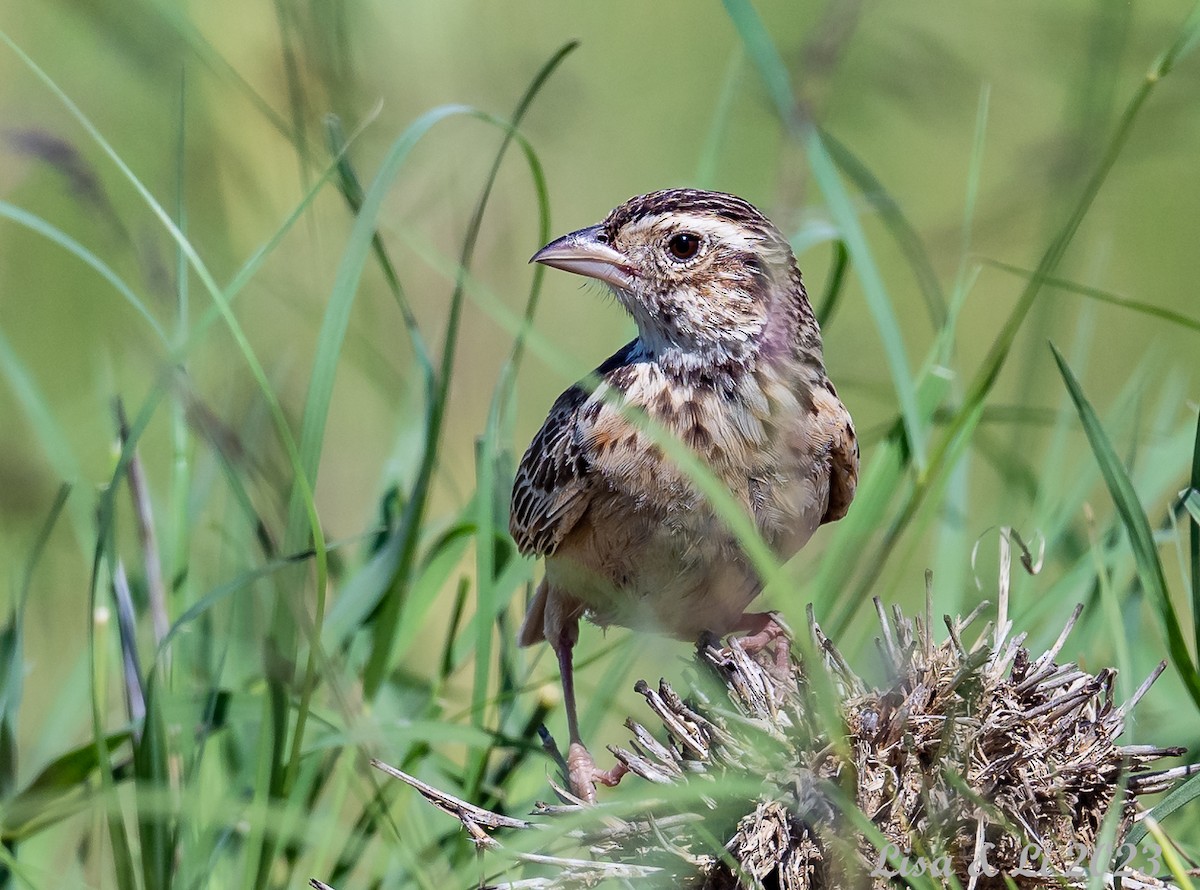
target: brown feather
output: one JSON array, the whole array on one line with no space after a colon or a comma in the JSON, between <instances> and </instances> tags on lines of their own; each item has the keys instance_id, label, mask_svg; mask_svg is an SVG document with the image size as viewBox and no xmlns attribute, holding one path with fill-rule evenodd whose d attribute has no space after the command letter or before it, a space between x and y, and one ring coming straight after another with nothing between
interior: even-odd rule
<instances>
[{"instance_id":1,"label":"brown feather","mask_svg":"<svg viewBox=\"0 0 1200 890\"><path fill-rule=\"evenodd\" d=\"M553 405L546 420L527 450L517 471L512 495L509 531L523 555L549 557L556 551L564 536L569 533L587 508L591 492L597 480L593 474L592 440L595 421L602 403L582 382L564 392ZM634 340L593 372L599 385L619 390L625 371L636 353Z\"/></svg>"}]
</instances>

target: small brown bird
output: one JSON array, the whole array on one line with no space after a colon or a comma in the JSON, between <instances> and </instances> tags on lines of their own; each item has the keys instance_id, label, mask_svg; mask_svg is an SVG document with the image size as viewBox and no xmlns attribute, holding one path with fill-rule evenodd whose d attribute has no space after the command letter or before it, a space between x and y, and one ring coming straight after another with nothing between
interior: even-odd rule
<instances>
[{"instance_id":1,"label":"small brown bird","mask_svg":"<svg viewBox=\"0 0 1200 890\"><path fill-rule=\"evenodd\" d=\"M851 418L825 373L820 332L790 246L778 229L751 204L730 194L674 188L632 198L612 211L602 223L565 235L542 248L530 260L603 281L635 320L639 336L597 368L595 390L579 384L561 394L519 465L512 496L510 530L522 554L545 557L545 575L530 606L518 640L523 647L547 639L559 659L569 731L568 779L578 797L595 800L595 782L615 785L624 770L599 771L579 736L571 659L582 616L602 626L613 624L695 640L703 633L746 632L742 645L762 649L780 632L768 614L745 612L763 584L736 538L691 480L621 413L619 403L638 409L692 448L743 506L780 560L797 553L820 524L842 518L854 496L858 472L858 448Z\"/></svg>"}]
</instances>

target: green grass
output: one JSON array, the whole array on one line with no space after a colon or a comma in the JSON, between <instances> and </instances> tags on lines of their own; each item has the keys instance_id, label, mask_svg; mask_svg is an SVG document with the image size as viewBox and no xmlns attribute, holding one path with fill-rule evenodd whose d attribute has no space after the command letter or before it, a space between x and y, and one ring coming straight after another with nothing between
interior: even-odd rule
<instances>
[{"instance_id":1,"label":"green grass","mask_svg":"<svg viewBox=\"0 0 1200 890\"><path fill-rule=\"evenodd\" d=\"M267 234L224 255L188 183L191 105L205 100L187 76L179 89L171 200L162 200L88 106L3 33L3 53L27 75L37 103L53 104L104 183L140 208L172 260L169 291L155 290L133 244L95 239L11 200L0 201L0 226L35 237L48 258L83 264L91 290L153 353L132 384L86 394L105 418L119 393L132 409L97 487L93 450L116 438L115 423L82 446L51 376L24 344L0 331L0 378L57 490L19 530L21 561L0 642L0 880L5 885L141 888L294 887L315 876L335 887L469 886L519 871L475 849L454 822L369 766L374 756L481 805L520 815L549 793L538 727L564 735L552 657L515 648L516 628L538 571L507 538L507 497L517 455L543 406L525 404L541 378L582 379L595 363L540 326L541 266L514 296L497 285L533 248L578 221L550 222L559 193L538 137L547 116L566 114L546 97L586 65L575 41L520 57L525 84L499 110L449 102L429 108L377 144L378 121L305 116L317 86L296 61L319 42L329 79L354 48L338 20L317 26L283 1L275 5L288 112L280 113L178 12L156 11L258 121L287 138L297 173L290 203ZM809 279L844 398L873 421L854 509L794 562L780 567L715 477L665 431L645 427L721 510L768 580L768 597L798 624L808 602L844 651L868 656L874 595L916 609L929 565L938 611L968 610L995 585L994 536L967 521L985 492L1011 507L1004 521L1047 547L1041 573L1013 577L1013 621L1046 644L1078 601L1086 612L1068 652L1120 666L1127 691L1163 656L1173 669L1143 704L1156 717L1130 729L1139 742L1200 745L1200 433L1194 392L1196 315L1077 271L1103 238L1097 209L1129 166L1146 162L1145 118L1200 39L1200 10L1168 34L1140 81L1123 80L1088 125L1102 131L1081 174L1045 194L1026 184L1046 220L1033 269L979 246L1002 197L984 188L1002 83L981 86L960 169L948 170L959 209L952 238L933 239L871 161L879 152L840 136L835 105L826 118L796 80L790 35L746 0L726 0L727 27L737 37L686 168L699 185L721 187L747 102L770 109L781 177L800 155L814 186L796 236ZM381 293L390 347L386 396L407 406L386 473L330 446L347 380L372 362L355 321ZM586 634L579 660L589 738L624 743L619 721L636 709L634 670L679 676L682 652L619 633ZM335 260L307 284L322 297L290 364L281 361L256 301L295 239ZM1091 348L1087 319L1143 325L1190 345L1179 354L1135 356L1133 378L1098 394L1088 374L1106 361ZM80 658L63 690L38 688L29 634L46 639L38 597L66 567L87 585L53 601L63 656ZM1163 798L1155 814L1188 855L1200 855L1195 779ZM460 182L452 238L404 214L441 174ZM354 529L327 520L346 474L381 478L374 494L353 505ZM649 791L633 781L606 795L618 811L638 813ZM236 376L251 408L237 420L212 366ZM981 281L993 267L1009 272L1002 305L981 306ZM473 374L478 322L487 324L495 375ZM1047 300L1077 309L1069 323L1038 327ZM839 359L833 344L866 343L880 361ZM569 820L535 842L569 850ZM131 495L131 470L149 479L151 507ZM515 232L512 207L532 207L537 222ZM153 629L151 598L161 597L170 627ZM829 689L818 696L827 721L835 718ZM84 654L71 653L68 641L86 632ZM577 306L581 326L600 303Z\"/></svg>"}]
</instances>

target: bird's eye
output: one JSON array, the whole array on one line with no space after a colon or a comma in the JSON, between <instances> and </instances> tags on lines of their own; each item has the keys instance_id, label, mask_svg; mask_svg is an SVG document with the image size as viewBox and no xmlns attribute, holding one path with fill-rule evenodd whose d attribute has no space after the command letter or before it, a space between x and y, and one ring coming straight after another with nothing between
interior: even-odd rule
<instances>
[{"instance_id":1,"label":"bird's eye","mask_svg":"<svg viewBox=\"0 0 1200 890\"><path fill-rule=\"evenodd\" d=\"M692 233L680 233L671 237L667 245L671 256L680 261L686 261L696 256L700 247L700 237Z\"/></svg>"}]
</instances>

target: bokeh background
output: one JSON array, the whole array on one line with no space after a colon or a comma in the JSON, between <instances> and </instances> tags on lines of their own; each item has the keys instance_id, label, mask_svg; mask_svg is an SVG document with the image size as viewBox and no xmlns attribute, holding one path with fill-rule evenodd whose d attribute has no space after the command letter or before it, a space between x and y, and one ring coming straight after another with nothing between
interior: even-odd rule
<instances>
[{"instance_id":1,"label":"bokeh background","mask_svg":"<svg viewBox=\"0 0 1200 890\"><path fill-rule=\"evenodd\" d=\"M411 122L434 107L461 102L505 120L538 70L567 41L579 41L535 97L519 129L544 170L553 234L593 223L630 194L693 184L736 193L758 204L793 240L814 301L826 293L842 224L797 132L815 122L875 184L839 169L897 324L884 330L870 310L854 255L825 328L827 365L859 427L868 469L897 424L897 386L882 344L902 340L912 384L932 365L945 385L930 440L954 412L1022 292L1032 270L1074 209L1116 134L1128 135L1070 247L1024 320L970 443L884 550L918 469L907 465L861 535L830 557L830 529L791 566L796 589L769 602L798 624L809 600L822 620L837 615L845 650L869 654L873 625L863 602L842 600L869 569L869 594L916 609L932 567L936 609L957 611L995 594L997 529L1008 525L1047 550L1040 575L1015 579L1014 611L1051 639L1076 601L1088 602L1080 638L1065 651L1093 666L1122 659L1133 684L1166 654L1161 625L1139 586L1117 519L1047 344L1063 350L1136 482L1187 628L1186 514L1170 508L1187 484L1196 413L1200 204L1200 58L1184 55L1123 130L1122 115L1157 57L1175 42L1192 7L1181 0L976 3L756 2L796 97L789 127L726 8L684 0L644 3L305 2L177 4L152 0L0 3L0 124L0 230L0 564L6 567L2 595L17 608L32 553L62 481L74 486L28 584L11 788L23 787L51 759L90 741L96 647L111 654L100 721L110 730L124 725L114 627L94 624L88 593L97 538L95 508L116 467L114 397L136 415L172 363L181 368L138 444L158 518L172 619L267 558L254 545L227 474L239 476L269 534L281 542L294 473L241 351L221 322L203 331L180 359L97 271L45 235L49 225L125 281L172 341L195 330L213 303L163 223L63 101L73 102L178 226L222 286L261 245L283 236L234 301L235 313L297 437L321 327L355 218L327 171L329 116L353 137L347 155L365 185ZM386 491L413 485L422 448L424 393L398 304L377 261L367 259L338 361L314 497L323 531L337 547L327 598L333 604L369 558ZM531 286L527 257L540 245L538 194L517 148L501 164L473 257L422 546L456 522L475 496L479 440ZM461 245L504 131L475 119L452 117L421 138L385 195L377 226L434 357L440 356ZM510 469L559 391L630 338L634 329L612 300L560 273L546 276L502 447ZM227 690L256 724L273 591L246 591L211 604L212 629L190 634L225 660L179 658L166 684L178 707L168 723L186 736L206 690ZM20 854L35 877L63 856L72 882L105 887L111 865L98 810L85 808L34 834ZM674 671L688 647L585 630L583 696ZM470 587L477 565L468 548L390 669L420 679L440 656L460 578ZM1143 707L1164 745L1200 742L1200 721L1170 671ZM406 717L400 693L387 705L358 702L371 729L339 738L385 758L397 754L386 722ZM435 693L445 725L465 724L477 681L468 651ZM111 551L129 561L138 608L144 607L137 535L127 506L119 506ZM412 865L401 841L375 838L368 872L394 879ZM242 885L245 851L211 845L214 884ZM321 831L340 844L361 789L348 780L348 800L328 804ZM534 653L524 689L552 704L553 660ZM208 829L231 816L246 790L231 767ZM595 701L590 723L601 738L620 733L621 703ZM296 609L315 610L313 573L301 570L288 581ZM518 796L535 793L546 763L529 763ZM340 654L352 678L363 658L351 642ZM147 663L153 659L148 617L138 614ZM519 613L524 584L511 587L510 624ZM312 201L286 233L283 224L311 191ZM100 572L97 603L108 603L108 566ZM57 86L58 96L20 56L24 52ZM1116 613L1100 604L1106 584L1116 593ZM182 860L205 862L197 839Z\"/></svg>"}]
</instances>

